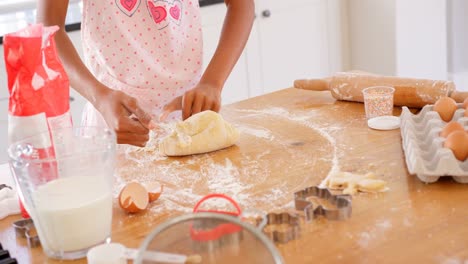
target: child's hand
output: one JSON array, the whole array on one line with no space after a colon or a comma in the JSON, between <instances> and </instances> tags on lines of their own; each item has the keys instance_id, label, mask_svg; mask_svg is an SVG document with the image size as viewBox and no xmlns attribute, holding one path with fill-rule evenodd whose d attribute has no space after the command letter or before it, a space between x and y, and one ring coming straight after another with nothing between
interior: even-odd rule
<instances>
[{"instance_id":1,"label":"child's hand","mask_svg":"<svg viewBox=\"0 0 468 264\"><path fill-rule=\"evenodd\" d=\"M163 107L163 111L159 117L159 122L163 122L166 120L170 113L175 112L173 111L181 110L182 108L182 96L177 96L179 97L174 98L171 102L167 104Z\"/></svg>"},{"instance_id":2,"label":"child's hand","mask_svg":"<svg viewBox=\"0 0 468 264\"><path fill-rule=\"evenodd\" d=\"M211 85L199 83L196 87L186 92L183 97L182 102L182 116L184 120L197 113L207 110L211 110L217 112L220 110L221 104L221 89Z\"/></svg>"},{"instance_id":3,"label":"child's hand","mask_svg":"<svg viewBox=\"0 0 468 264\"><path fill-rule=\"evenodd\" d=\"M117 91L106 89L106 91L100 94L98 104L96 107L103 116L110 129L115 131L117 138L117 143L122 144L129 144L137 146L145 146L149 138L149 129L153 129L156 128L156 124L152 121L151 116L140 107L136 99L120 91Z\"/></svg>"},{"instance_id":4,"label":"child's hand","mask_svg":"<svg viewBox=\"0 0 468 264\"><path fill-rule=\"evenodd\" d=\"M220 110L221 104L221 89L217 88L217 87L205 84L198 84L196 87L188 91L182 96L180 96L174 99L163 108L163 112L160 117L160 121L164 121L169 114L177 110L182 110L182 117L184 120L193 115L200 112L207 110L211 110L217 112Z\"/></svg>"}]
</instances>

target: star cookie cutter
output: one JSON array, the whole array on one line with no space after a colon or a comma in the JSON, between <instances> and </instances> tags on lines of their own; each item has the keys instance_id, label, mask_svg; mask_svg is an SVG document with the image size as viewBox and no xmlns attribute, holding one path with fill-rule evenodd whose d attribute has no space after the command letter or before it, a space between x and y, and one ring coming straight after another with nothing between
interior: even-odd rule
<instances>
[{"instance_id":1,"label":"star cookie cutter","mask_svg":"<svg viewBox=\"0 0 468 264\"><path fill-rule=\"evenodd\" d=\"M312 186L299 191L294 193L294 198L295 206L296 210L303 211L305 214L305 219L307 223L319 216L323 216L327 219L332 220L344 220L350 218L352 211L351 195L333 195L329 190L329 189ZM335 209L330 209L323 207L321 204L314 208L314 204L306 199L310 197L315 197L319 199L328 201L331 204L337 208Z\"/></svg>"},{"instance_id":2,"label":"star cookie cutter","mask_svg":"<svg viewBox=\"0 0 468 264\"><path fill-rule=\"evenodd\" d=\"M13 225L17 237L26 238L29 248L34 248L39 246L40 245L40 241L38 236L37 235L34 224L32 219L23 219L14 222Z\"/></svg>"},{"instance_id":3,"label":"star cookie cutter","mask_svg":"<svg viewBox=\"0 0 468 264\"><path fill-rule=\"evenodd\" d=\"M283 244L300 237L300 221L299 216L286 212L281 213L270 213L266 215L267 222L263 231L273 242ZM274 230L270 231L266 230L268 226L274 226L285 225L284 230Z\"/></svg>"}]
</instances>

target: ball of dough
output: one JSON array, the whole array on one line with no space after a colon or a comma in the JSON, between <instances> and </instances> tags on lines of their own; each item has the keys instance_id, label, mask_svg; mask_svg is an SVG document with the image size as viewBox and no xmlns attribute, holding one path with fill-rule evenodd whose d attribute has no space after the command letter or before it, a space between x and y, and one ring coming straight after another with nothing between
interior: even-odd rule
<instances>
[{"instance_id":1,"label":"ball of dough","mask_svg":"<svg viewBox=\"0 0 468 264\"><path fill-rule=\"evenodd\" d=\"M172 133L163 139L159 144L159 151L162 155L171 156L181 156L205 153L222 149L233 145L239 139L239 131L223 119L222 116L215 112L211 111L204 111L194 115L184 121L178 123Z\"/></svg>"}]
</instances>

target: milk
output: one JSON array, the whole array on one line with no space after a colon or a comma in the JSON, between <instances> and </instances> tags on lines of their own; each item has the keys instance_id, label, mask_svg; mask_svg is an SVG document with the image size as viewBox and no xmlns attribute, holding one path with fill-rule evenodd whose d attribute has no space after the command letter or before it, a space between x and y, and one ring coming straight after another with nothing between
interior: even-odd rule
<instances>
[{"instance_id":1,"label":"milk","mask_svg":"<svg viewBox=\"0 0 468 264\"><path fill-rule=\"evenodd\" d=\"M97 176L86 176L62 178L47 183L38 187L37 191L32 195L35 203L34 218L36 228L40 238L43 249L48 253L69 252L83 250L95 245L101 243L110 237L111 232L112 212L112 194L111 185L106 177L95 175Z\"/></svg>"}]
</instances>

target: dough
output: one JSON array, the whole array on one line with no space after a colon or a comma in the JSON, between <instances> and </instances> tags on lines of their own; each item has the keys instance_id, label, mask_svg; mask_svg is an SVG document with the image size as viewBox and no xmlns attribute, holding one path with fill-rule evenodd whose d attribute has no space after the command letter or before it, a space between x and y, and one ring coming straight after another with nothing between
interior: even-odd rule
<instances>
[{"instance_id":1,"label":"dough","mask_svg":"<svg viewBox=\"0 0 468 264\"><path fill-rule=\"evenodd\" d=\"M325 180L325 184L327 188L334 189L343 190L343 194L354 194L358 192L382 192L387 190L387 184L385 181L378 179L374 173L368 173L364 175L350 173L348 172L339 172L332 175Z\"/></svg>"},{"instance_id":2,"label":"dough","mask_svg":"<svg viewBox=\"0 0 468 264\"><path fill-rule=\"evenodd\" d=\"M211 111L203 111L203 112L196 114L185 120L176 124L174 131L162 140L159 144L159 151L162 155L171 156L181 156L195 154L205 153L222 149L233 145L238 140L239 136L238 130L224 120L218 113Z\"/></svg>"}]
</instances>

